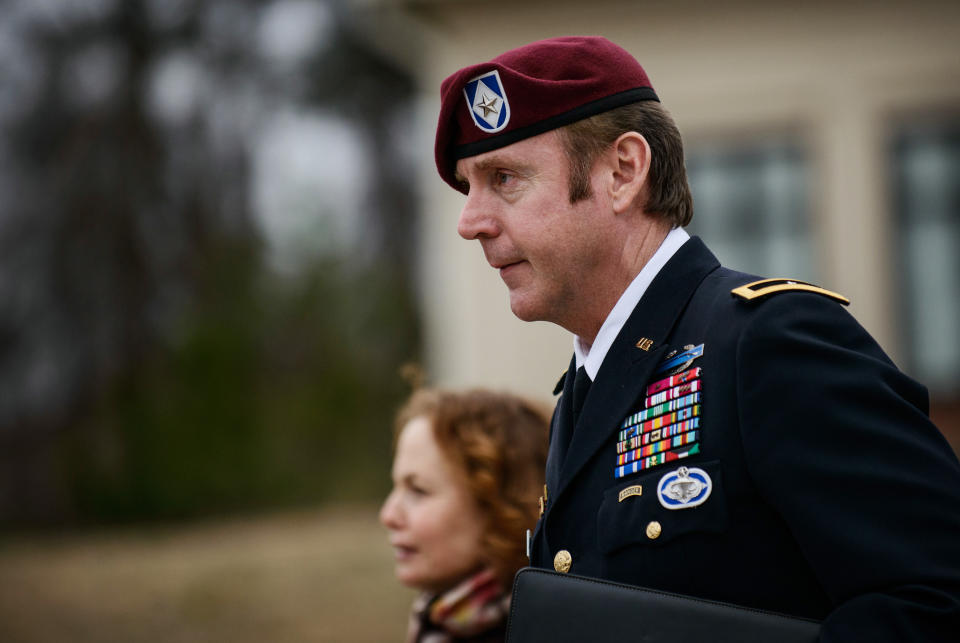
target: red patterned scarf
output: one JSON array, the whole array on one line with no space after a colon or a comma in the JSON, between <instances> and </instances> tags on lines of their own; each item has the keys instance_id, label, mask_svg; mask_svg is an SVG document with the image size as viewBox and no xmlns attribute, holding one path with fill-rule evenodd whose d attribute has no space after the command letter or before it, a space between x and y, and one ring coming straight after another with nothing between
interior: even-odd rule
<instances>
[{"instance_id":1,"label":"red patterned scarf","mask_svg":"<svg viewBox=\"0 0 960 643\"><path fill-rule=\"evenodd\" d=\"M408 630L407 643L449 643L459 639L477 636L489 631L503 630L509 609L510 595L505 593L491 570L485 569L449 590L439 595L422 594L414 601Z\"/></svg>"}]
</instances>

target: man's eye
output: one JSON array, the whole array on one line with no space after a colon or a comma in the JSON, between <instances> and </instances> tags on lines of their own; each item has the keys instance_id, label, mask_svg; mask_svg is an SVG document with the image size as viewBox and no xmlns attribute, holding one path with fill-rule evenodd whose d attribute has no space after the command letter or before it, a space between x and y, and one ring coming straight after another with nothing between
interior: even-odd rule
<instances>
[{"instance_id":1,"label":"man's eye","mask_svg":"<svg viewBox=\"0 0 960 643\"><path fill-rule=\"evenodd\" d=\"M514 179L513 175L503 172L496 172L496 181L498 185L505 185Z\"/></svg>"}]
</instances>

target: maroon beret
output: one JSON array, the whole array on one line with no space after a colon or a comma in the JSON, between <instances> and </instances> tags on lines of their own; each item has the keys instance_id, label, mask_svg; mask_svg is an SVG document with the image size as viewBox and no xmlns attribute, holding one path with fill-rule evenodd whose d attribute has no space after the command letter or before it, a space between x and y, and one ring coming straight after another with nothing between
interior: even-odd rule
<instances>
[{"instance_id":1,"label":"maroon beret","mask_svg":"<svg viewBox=\"0 0 960 643\"><path fill-rule=\"evenodd\" d=\"M602 37L558 37L534 42L504 53L490 61L466 67L446 78L441 85L441 106L435 144L435 157L440 176L455 189L464 191L454 178L457 160L490 151L629 103L658 99L643 68L627 51Z\"/></svg>"}]
</instances>

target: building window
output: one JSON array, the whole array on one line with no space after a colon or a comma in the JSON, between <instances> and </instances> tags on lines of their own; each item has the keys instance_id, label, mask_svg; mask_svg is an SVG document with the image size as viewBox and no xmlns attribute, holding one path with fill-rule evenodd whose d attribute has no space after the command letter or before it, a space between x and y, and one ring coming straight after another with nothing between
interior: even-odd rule
<instances>
[{"instance_id":1,"label":"building window","mask_svg":"<svg viewBox=\"0 0 960 643\"><path fill-rule=\"evenodd\" d=\"M795 141L776 139L751 143L699 145L690 148L687 155L687 170L694 201L695 216L688 230L702 238L725 266L766 277L789 277L817 283L818 279L810 221L809 170L804 149Z\"/></svg>"},{"instance_id":2,"label":"building window","mask_svg":"<svg viewBox=\"0 0 960 643\"><path fill-rule=\"evenodd\" d=\"M919 123L900 127L894 138L892 153L895 221L894 243L899 255L897 263L900 299L900 324L906 355L905 369L936 393L956 392L960 387L960 117L949 120Z\"/></svg>"}]
</instances>

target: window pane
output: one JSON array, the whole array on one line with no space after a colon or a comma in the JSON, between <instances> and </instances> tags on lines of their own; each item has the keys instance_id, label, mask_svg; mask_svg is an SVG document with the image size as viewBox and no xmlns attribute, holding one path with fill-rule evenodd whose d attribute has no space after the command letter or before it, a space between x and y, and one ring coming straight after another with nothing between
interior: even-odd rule
<instances>
[{"instance_id":1,"label":"window pane","mask_svg":"<svg viewBox=\"0 0 960 643\"><path fill-rule=\"evenodd\" d=\"M695 204L695 215L688 231L702 237L725 266L767 277L788 277L818 282L809 219L809 173L804 153L798 144L777 139L738 145L703 145L691 147L687 155L687 169Z\"/></svg>"},{"instance_id":2,"label":"window pane","mask_svg":"<svg viewBox=\"0 0 960 643\"><path fill-rule=\"evenodd\" d=\"M895 139L893 157L895 184L896 236L898 240L902 327L907 354L907 370L934 390L949 391L960 386L960 249L960 120L903 127Z\"/></svg>"}]
</instances>

